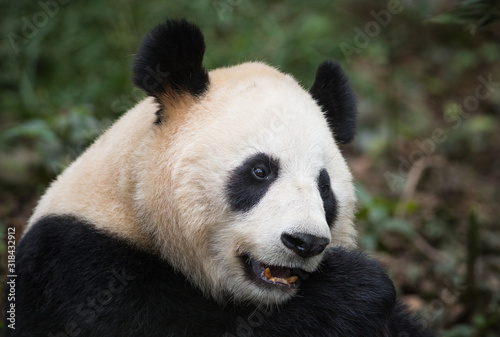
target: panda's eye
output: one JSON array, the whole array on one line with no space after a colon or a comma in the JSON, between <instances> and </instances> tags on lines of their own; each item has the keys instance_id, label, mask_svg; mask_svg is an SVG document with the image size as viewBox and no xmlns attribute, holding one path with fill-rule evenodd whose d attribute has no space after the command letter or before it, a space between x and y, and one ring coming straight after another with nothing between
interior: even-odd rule
<instances>
[{"instance_id":1,"label":"panda's eye","mask_svg":"<svg viewBox=\"0 0 500 337\"><path fill-rule=\"evenodd\" d=\"M268 177L269 173L268 169L262 166L256 166L252 168L252 173L254 177L260 180L265 179Z\"/></svg>"},{"instance_id":2,"label":"panda's eye","mask_svg":"<svg viewBox=\"0 0 500 337\"><path fill-rule=\"evenodd\" d=\"M320 186L319 185L320 193L323 195L327 195L329 193L330 189L330 185L329 184L325 184Z\"/></svg>"}]
</instances>

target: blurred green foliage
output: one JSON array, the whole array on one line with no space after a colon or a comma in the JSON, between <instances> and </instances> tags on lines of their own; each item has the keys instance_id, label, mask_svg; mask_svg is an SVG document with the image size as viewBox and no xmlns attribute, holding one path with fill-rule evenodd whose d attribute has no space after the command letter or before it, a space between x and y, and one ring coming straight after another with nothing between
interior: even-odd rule
<instances>
[{"instance_id":1,"label":"blurred green foliage","mask_svg":"<svg viewBox=\"0 0 500 337\"><path fill-rule=\"evenodd\" d=\"M431 21L439 23L450 24L458 24L464 26L472 32L475 32L477 28L487 25L500 20L500 3L495 0L459 0L451 10L435 17Z\"/></svg>"},{"instance_id":2,"label":"blurred green foliage","mask_svg":"<svg viewBox=\"0 0 500 337\"><path fill-rule=\"evenodd\" d=\"M358 223L361 247L372 252L386 264L400 294L420 312L424 323L442 330L442 336L494 336L500 329L500 231L496 214L500 200L500 126L500 26L494 22L498 17L498 3L494 1L409 1L325 0L305 1L223 0L174 2L149 0L140 2L120 0L82 2L49 0L33 1L0 1L1 32L0 57L0 226L23 226L36 200L51 180L75 158L118 117L144 96L130 81L130 67L134 53L142 38L154 24L165 19L185 17L199 25L204 33L207 45L205 66L210 69L253 60L264 61L294 75L307 89L312 83L316 68L324 59L334 59L340 62L350 76L359 100L359 125L355 143L342 148L353 169L359 201ZM479 235L471 239L467 234L471 209L475 209ZM482 79L491 78L490 86L477 91ZM445 139L438 143L432 138L438 128ZM421 171L415 169L419 157L425 159L425 167ZM389 172L399 183L393 186L386 178ZM474 284L467 281L471 271L476 276Z\"/></svg>"}]
</instances>

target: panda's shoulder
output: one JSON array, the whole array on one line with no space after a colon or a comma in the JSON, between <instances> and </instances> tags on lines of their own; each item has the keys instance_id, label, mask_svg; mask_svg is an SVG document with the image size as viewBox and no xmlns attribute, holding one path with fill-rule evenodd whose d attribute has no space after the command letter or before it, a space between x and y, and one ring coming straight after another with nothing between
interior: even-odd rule
<instances>
[{"instance_id":1,"label":"panda's shoulder","mask_svg":"<svg viewBox=\"0 0 500 337\"><path fill-rule=\"evenodd\" d=\"M149 283L162 289L170 284L177 286L176 282L185 283L185 279L177 273L167 262L151 252L138 247L113 233L98 229L91 222L72 215L51 215L44 217L37 221L23 237L19 244L19 250L18 261L24 272L29 272L25 266L30 266L44 271L47 276L62 283L68 281L68 277L82 277L91 288L98 286L107 279L109 275L128 272L126 279L142 281L147 274ZM167 278L169 283L161 282L161 278ZM69 288L75 285L69 283Z\"/></svg>"},{"instance_id":2,"label":"panda's shoulder","mask_svg":"<svg viewBox=\"0 0 500 337\"><path fill-rule=\"evenodd\" d=\"M63 258L67 256L66 262L71 259L74 263L71 265L61 265L60 268L72 268L77 262L81 262L85 265L91 263L98 273L100 267L110 264L111 260L115 263L119 262L123 259L116 260L115 257L120 256L127 256L132 264L137 260L142 259L144 255L152 257L154 256L134 247L131 243L120 238L114 233L108 232L104 230L100 230L91 222L80 217L72 215L46 215L35 222L25 234L22 238L19 246L19 250L22 255L20 258L30 255L30 259L37 257L43 260L48 260L48 258ZM151 263L156 262L151 259Z\"/></svg>"},{"instance_id":3,"label":"panda's shoulder","mask_svg":"<svg viewBox=\"0 0 500 337\"><path fill-rule=\"evenodd\" d=\"M17 271L20 281L17 303L27 305L37 298L37 310L32 312L21 312L27 316L18 318L34 324L39 320L50 318L58 322L60 317L66 317L65 321L72 323L77 330L90 336L107 336L107 329L119 327L134 329L147 329L143 332L154 333L148 329L173 332L186 330L186 321L178 319L186 313L193 313L200 326L204 323L214 321L210 314L215 312L216 304L204 298L201 293L187 282L184 276L178 273L164 260L159 257L109 233L99 230L91 223L73 216L64 216L59 215L44 217L37 221L20 241L17 259L19 267ZM43 285L44 293L34 293L30 289L39 289ZM107 324L106 316L114 321L112 325Z\"/></svg>"}]
</instances>

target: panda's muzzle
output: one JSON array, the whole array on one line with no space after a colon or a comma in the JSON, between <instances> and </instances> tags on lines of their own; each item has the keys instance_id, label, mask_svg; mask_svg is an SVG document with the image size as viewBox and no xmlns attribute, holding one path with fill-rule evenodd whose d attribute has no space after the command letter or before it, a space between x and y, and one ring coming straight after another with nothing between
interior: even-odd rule
<instances>
[{"instance_id":1,"label":"panda's muzzle","mask_svg":"<svg viewBox=\"0 0 500 337\"><path fill-rule=\"evenodd\" d=\"M241 256L243 261L244 261L247 273L251 276L255 276L258 281L263 281L269 284L280 286L284 286L289 288L293 288L297 286L299 282L299 275L303 275L306 273L299 269L268 265L261 262L248 255L245 254Z\"/></svg>"}]
</instances>

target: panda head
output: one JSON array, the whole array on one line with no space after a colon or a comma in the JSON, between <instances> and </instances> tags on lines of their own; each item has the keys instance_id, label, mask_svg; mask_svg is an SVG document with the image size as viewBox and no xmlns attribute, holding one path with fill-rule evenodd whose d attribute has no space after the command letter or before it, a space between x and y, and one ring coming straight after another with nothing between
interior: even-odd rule
<instances>
[{"instance_id":1,"label":"panda head","mask_svg":"<svg viewBox=\"0 0 500 337\"><path fill-rule=\"evenodd\" d=\"M318 269L326 246L355 246L355 230L353 224L355 198L351 175L337 144L349 142L353 137L355 125L355 99L346 76L335 62L325 62L318 68L314 84L309 91L304 90L292 77L262 63L247 63L208 72L201 66L205 47L202 34L196 26L183 20L170 20L153 29L143 42L136 55L133 67L133 82L150 95L157 105L156 115L150 134L136 150L134 205L137 216L148 235L153 238L155 250L208 296L220 301L232 300L262 304L279 304L293 296L307 278L307 274Z\"/></svg>"}]
</instances>

